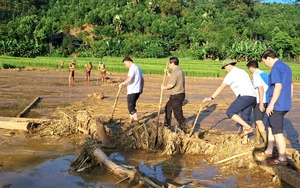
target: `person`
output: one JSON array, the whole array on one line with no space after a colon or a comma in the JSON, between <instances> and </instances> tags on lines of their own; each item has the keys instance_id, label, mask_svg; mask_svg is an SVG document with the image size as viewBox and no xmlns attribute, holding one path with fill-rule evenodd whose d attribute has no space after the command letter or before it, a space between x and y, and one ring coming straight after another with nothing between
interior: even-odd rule
<instances>
[{"instance_id":1,"label":"person","mask_svg":"<svg viewBox=\"0 0 300 188\"><path fill-rule=\"evenodd\" d=\"M202 103L214 100L223 90L227 85L232 89L236 97L236 98L231 104L227 110L226 113L229 118L237 123L243 127L242 131L239 135L242 139L243 137L242 144L248 145L248 134L252 133L253 129L250 124L250 118L252 110L256 102L256 96L253 85L247 72L242 69L238 68L234 65L237 63L232 60L227 58L222 63L221 68L226 70L227 74L221 84L214 92L211 96L203 99ZM241 112L241 116L237 115Z\"/></svg>"},{"instance_id":2,"label":"person","mask_svg":"<svg viewBox=\"0 0 300 188\"><path fill-rule=\"evenodd\" d=\"M132 124L137 125L139 124L138 116L136 108L136 103L140 96L143 91L144 83L144 79L142 73L142 71L138 65L136 65L130 57L125 57L122 61L127 68L129 69L126 80L120 84L119 83L119 88L121 89L123 85L127 85L127 105L130 116L130 123L134 123Z\"/></svg>"},{"instance_id":3,"label":"person","mask_svg":"<svg viewBox=\"0 0 300 188\"><path fill-rule=\"evenodd\" d=\"M170 74L167 68L164 73L170 77L167 85L161 85L161 89L164 90L168 90L170 95L168 101L165 106L165 120L164 125L167 127L171 126L172 112L173 112L176 119L178 123L178 127L185 132L187 131L186 120L184 116L183 115L182 104L185 98L185 76L183 71L179 66L179 59L176 57L171 57L168 62L168 68L173 72Z\"/></svg>"},{"instance_id":4,"label":"person","mask_svg":"<svg viewBox=\"0 0 300 188\"><path fill-rule=\"evenodd\" d=\"M106 66L101 60L99 63L98 69L100 72L102 83L106 82Z\"/></svg>"},{"instance_id":5,"label":"person","mask_svg":"<svg viewBox=\"0 0 300 188\"><path fill-rule=\"evenodd\" d=\"M265 126L263 120L265 112L265 108L266 108L269 101L268 90L268 74L265 72L259 69L258 61L253 60L248 62L246 66L247 66L249 71L252 75L253 79L253 85L255 90L256 96L256 104L253 110L254 112L254 116L256 127L256 140L258 144L255 145L255 148L259 149L266 148L267 144L267 134ZM259 144L260 140L260 136L264 142L260 143Z\"/></svg>"},{"instance_id":6,"label":"person","mask_svg":"<svg viewBox=\"0 0 300 188\"><path fill-rule=\"evenodd\" d=\"M286 153L286 144L285 139L283 133L283 123L285 114L292 108L293 85L292 80L292 72L290 67L286 64L280 60L275 52L271 50L267 50L261 56L262 60L267 67L271 68L269 75L269 80L268 84L269 88L269 95L270 101L266 109L266 113L268 117L267 123L269 132L268 137L268 144L266 150L262 152L257 153L258 155L263 156L267 158L272 157L274 145L276 144L279 156L278 158L273 158L267 161L268 164L274 165L278 164L287 165Z\"/></svg>"},{"instance_id":7,"label":"person","mask_svg":"<svg viewBox=\"0 0 300 188\"><path fill-rule=\"evenodd\" d=\"M70 71L69 78L69 86L74 85L75 68L76 62L77 61L73 60L70 62L69 69L69 73Z\"/></svg>"},{"instance_id":8,"label":"person","mask_svg":"<svg viewBox=\"0 0 300 188\"><path fill-rule=\"evenodd\" d=\"M60 60L60 71L63 69L64 65L64 61Z\"/></svg>"},{"instance_id":9,"label":"person","mask_svg":"<svg viewBox=\"0 0 300 188\"><path fill-rule=\"evenodd\" d=\"M86 72L85 77L85 81L89 82L90 81L90 77L91 71L93 66L91 62L87 62L89 63L86 65Z\"/></svg>"}]
</instances>

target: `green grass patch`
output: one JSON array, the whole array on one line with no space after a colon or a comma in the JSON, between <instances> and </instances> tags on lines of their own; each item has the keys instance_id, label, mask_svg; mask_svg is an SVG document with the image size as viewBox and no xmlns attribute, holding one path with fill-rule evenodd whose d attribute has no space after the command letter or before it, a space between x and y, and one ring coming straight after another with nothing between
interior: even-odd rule
<instances>
[{"instance_id":1,"label":"green grass patch","mask_svg":"<svg viewBox=\"0 0 300 188\"><path fill-rule=\"evenodd\" d=\"M71 58L49 57L24 58L5 56L0 56L0 68L6 69L13 68L32 68L50 70L59 70L60 60L65 62L64 70L68 70L70 61L73 59L77 61L76 67L76 71L85 71L85 66L88 62L92 62L93 66L93 70L97 70L98 63L101 59L106 65L107 71L112 72L116 72L125 73L129 70L123 65L122 61L123 57L103 57L102 59L96 58ZM180 66L185 72L186 76L197 77L223 77L227 74L225 70L221 69L221 61L209 60L195 60L188 58L180 58ZM144 74L149 74L162 75L166 66L167 58L133 58L134 62L141 67ZM300 64L298 63L286 62L291 68L293 72L293 78L296 82L300 80ZM250 74L246 66L246 62L239 62L236 66L245 70ZM263 63L260 63L260 68L268 73L270 72L270 69L266 67Z\"/></svg>"}]
</instances>

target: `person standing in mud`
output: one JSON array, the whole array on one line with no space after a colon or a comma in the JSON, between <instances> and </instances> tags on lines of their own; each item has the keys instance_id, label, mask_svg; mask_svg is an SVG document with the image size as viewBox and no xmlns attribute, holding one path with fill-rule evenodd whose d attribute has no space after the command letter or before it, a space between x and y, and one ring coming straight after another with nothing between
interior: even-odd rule
<instances>
[{"instance_id":1,"label":"person standing in mud","mask_svg":"<svg viewBox=\"0 0 300 188\"><path fill-rule=\"evenodd\" d=\"M259 149L266 148L267 144L267 134L265 126L263 120L265 112L265 110L269 101L268 88L268 74L265 72L259 69L258 61L253 60L248 62L246 66L247 66L249 71L252 75L253 80L253 84L256 94L256 102L257 102L253 110L254 112L254 116L256 127L256 139L257 145L256 143L255 148ZM260 143L260 141L260 136L264 142Z\"/></svg>"},{"instance_id":2,"label":"person standing in mud","mask_svg":"<svg viewBox=\"0 0 300 188\"><path fill-rule=\"evenodd\" d=\"M268 116L268 120L267 122L269 134L268 135L268 145L266 150L256 154L267 158L272 157L273 151L275 144L276 144L279 155L279 158L273 158L267 161L268 164L274 165L278 164L287 165L286 153L286 144L283 132L284 115L292 108L293 87L292 78L292 72L290 67L279 59L277 55L274 51L268 50L261 55L262 60L267 67L271 68L271 71L269 75L269 84L268 82L269 90L269 95L270 101L266 109L266 113Z\"/></svg>"},{"instance_id":3,"label":"person standing in mud","mask_svg":"<svg viewBox=\"0 0 300 188\"><path fill-rule=\"evenodd\" d=\"M139 66L136 65L130 57L125 57L122 61L127 68L129 69L126 80L119 85L120 90L121 89L123 85L127 85L127 103L128 109L130 116L130 123L132 123L135 125L139 125L138 115L137 112L136 107L136 103L140 95L143 91L144 83L144 79L142 73L142 71Z\"/></svg>"},{"instance_id":4,"label":"person standing in mud","mask_svg":"<svg viewBox=\"0 0 300 188\"><path fill-rule=\"evenodd\" d=\"M91 62L88 62L87 66L86 64L86 68L85 81L87 82L91 81L90 80L91 71L93 66Z\"/></svg>"},{"instance_id":5,"label":"person standing in mud","mask_svg":"<svg viewBox=\"0 0 300 188\"><path fill-rule=\"evenodd\" d=\"M75 68L76 62L77 61L73 60L70 62L69 69L69 86L74 85Z\"/></svg>"},{"instance_id":6,"label":"person standing in mud","mask_svg":"<svg viewBox=\"0 0 300 188\"><path fill-rule=\"evenodd\" d=\"M62 71L64 66L64 61L60 60L59 70Z\"/></svg>"},{"instance_id":7,"label":"person standing in mud","mask_svg":"<svg viewBox=\"0 0 300 188\"><path fill-rule=\"evenodd\" d=\"M102 83L106 82L106 66L101 60L99 63L98 69L100 72Z\"/></svg>"},{"instance_id":8,"label":"person standing in mud","mask_svg":"<svg viewBox=\"0 0 300 188\"><path fill-rule=\"evenodd\" d=\"M247 72L242 69L238 68L234 65L237 63L230 59L225 59L222 63L221 68L226 70L227 74L221 84L210 97L204 98L202 102L203 103L214 100L224 89L228 84L233 91L236 96L236 98L231 104L227 110L226 113L228 117L243 127L242 132L238 135L243 139L241 144L248 145L248 134L252 133L253 129L250 124L250 117L252 110L256 103L256 96L253 85ZM237 115L241 112L241 116Z\"/></svg>"},{"instance_id":9,"label":"person standing in mud","mask_svg":"<svg viewBox=\"0 0 300 188\"><path fill-rule=\"evenodd\" d=\"M185 76L183 71L179 66L179 59L176 57L171 57L168 62L168 68L172 71L171 75L167 69L165 70L165 74L169 76L169 81L167 85L161 85L161 89L164 90L168 90L170 94L169 100L168 101L165 106L165 120L164 125L167 127L171 126L172 112L173 112L176 119L179 125L179 128L185 132L187 131L186 119L183 115L182 104L185 98Z\"/></svg>"}]
</instances>

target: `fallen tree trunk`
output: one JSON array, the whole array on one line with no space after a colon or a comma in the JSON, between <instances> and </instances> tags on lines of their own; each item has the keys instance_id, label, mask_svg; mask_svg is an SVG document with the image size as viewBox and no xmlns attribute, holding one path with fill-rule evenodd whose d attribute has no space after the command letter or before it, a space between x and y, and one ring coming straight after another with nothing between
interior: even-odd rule
<instances>
[{"instance_id":1,"label":"fallen tree trunk","mask_svg":"<svg viewBox=\"0 0 300 188\"><path fill-rule=\"evenodd\" d=\"M275 167L273 166L263 165L265 164L259 166L267 172L275 176L276 175L278 175L280 179L284 181L294 187L298 187L299 184L300 186L300 176L299 172L296 171L288 167L284 166L281 166L279 165Z\"/></svg>"},{"instance_id":2,"label":"fallen tree trunk","mask_svg":"<svg viewBox=\"0 0 300 188\"><path fill-rule=\"evenodd\" d=\"M72 172L80 172L84 170L92 167L96 167L98 168L97 164L99 164L111 174L119 179L116 183L117 184L125 181L130 183L129 184L133 186L139 184L143 187L159 188L166 187L170 187L175 188L179 186L170 183L162 182L156 179L148 177L147 175L142 172L138 171L135 166L130 165L127 164L123 166L117 164L110 160L106 154L100 149L100 145L93 139L88 139L82 149L80 153L77 157L72 163L70 170ZM178 185L182 188L184 186Z\"/></svg>"},{"instance_id":3,"label":"fallen tree trunk","mask_svg":"<svg viewBox=\"0 0 300 188\"><path fill-rule=\"evenodd\" d=\"M37 127L37 125L42 124L49 124L53 121L55 121L56 120L49 119L45 119L27 118L23 118L5 117L0 117L0 128L14 130L19 130L28 131L33 129Z\"/></svg>"},{"instance_id":4,"label":"fallen tree trunk","mask_svg":"<svg viewBox=\"0 0 300 188\"><path fill-rule=\"evenodd\" d=\"M97 140L101 142L101 147L106 148L113 149L111 148L116 148L116 145L112 143L110 138L108 137L104 127L103 120L102 120L99 118L97 118L96 120L96 124L97 136L98 134Z\"/></svg>"},{"instance_id":5,"label":"fallen tree trunk","mask_svg":"<svg viewBox=\"0 0 300 188\"><path fill-rule=\"evenodd\" d=\"M0 121L4 121L17 122L27 122L40 123L44 123L53 121L53 119L48 119L32 118L25 118L9 117L0 117Z\"/></svg>"},{"instance_id":6,"label":"fallen tree trunk","mask_svg":"<svg viewBox=\"0 0 300 188\"><path fill-rule=\"evenodd\" d=\"M0 128L4 129L17 130L22 130L27 131L30 123L28 122L16 122L4 121L0 121Z\"/></svg>"},{"instance_id":7,"label":"fallen tree trunk","mask_svg":"<svg viewBox=\"0 0 300 188\"><path fill-rule=\"evenodd\" d=\"M118 165L111 161L109 159L105 153L100 149L99 148L95 148L95 149L91 151L91 153L96 159L100 164L104 165L109 172L118 177L122 179L118 183L122 181L128 180L130 182L138 183L147 187L152 187L157 188L166 187L170 186L177 187L177 186L161 182L157 180L152 180L145 175L134 168L129 169Z\"/></svg>"},{"instance_id":8,"label":"fallen tree trunk","mask_svg":"<svg viewBox=\"0 0 300 188\"><path fill-rule=\"evenodd\" d=\"M19 113L17 117L22 117L36 104L41 98L40 97L36 97L24 110L20 113Z\"/></svg>"}]
</instances>

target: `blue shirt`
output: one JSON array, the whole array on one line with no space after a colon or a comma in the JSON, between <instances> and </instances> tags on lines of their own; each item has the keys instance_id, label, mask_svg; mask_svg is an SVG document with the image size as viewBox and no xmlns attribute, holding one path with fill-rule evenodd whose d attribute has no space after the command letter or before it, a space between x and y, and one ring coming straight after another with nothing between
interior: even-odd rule
<instances>
[{"instance_id":1,"label":"blue shirt","mask_svg":"<svg viewBox=\"0 0 300 188\"><path fill-rule=\"evenodd\" d=\"M269 93L270 99L272 98L275 86L276 83L280 83L282 85L282 89L281 90L280 95L274 106L274 110L279 111L288 111L291 109L292 105L291 92L292 76L292 72L289 66L281 61L282 60L277 60L273 66L269 75Z\"/></svg>"},{"instance_id":2,"label":"blue shirt","mask_svg":"<svg viewBox=\"0 0 300 188\"><path fill-rule=\"evenodd\" d=\"M269 103L269 96L268 77L269 75L265 72L259 69L258 69L253 73L252 78L253 76L253 84L257 97L257 103L259 103L259 93L258 89L259 87L263 87L264 92L263 103Z\"/></svg>"}]
</instances>

